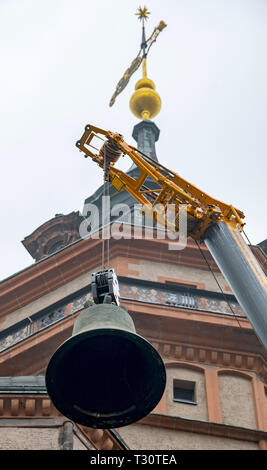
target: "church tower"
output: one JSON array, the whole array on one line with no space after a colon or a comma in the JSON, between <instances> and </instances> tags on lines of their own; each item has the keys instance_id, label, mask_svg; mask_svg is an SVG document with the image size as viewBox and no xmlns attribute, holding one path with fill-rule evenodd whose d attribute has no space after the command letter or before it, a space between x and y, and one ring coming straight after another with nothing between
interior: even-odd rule
<instances>
[{"instance_id":1,"label":"church tower","mask_svg":"<svg viewBox=\"0 0 267 470\"><path fill-rule=\"evenodd\" d=\"M199 247L192 239L188 239L186 248L180 251L170 250L168 238L133 236L133 218L130 219L130 237L117 236L109 239L109 266L115 269L119 281L121 305L127 309L134 322L138 334L147 339L160 355L166 368L167 382L163 396L153 411L139 421L116 429L93 429L71 421L56 409L47 393L44 377L50 358L63 342L71 336L74 322L92 299L91 274L101 269L103 244L101 237L82 237L80 228L86 217L86 206L93 203L99 211L101 222L102 198L108 185L112 208L117 204L126 204L133 217L135 199L126 192L118 191L107 181L84 201L85 211L82 215L76 210L67 215L59 214L39 227L22 242L34 259L33 264L0 283L0 449L65 450L251 450L267 450L267 423L266 400L267 358L264 350L223 275L205 246ZM142 41L140 53L118 85L111 104L126 85L132 73L142 65L142 76L136 83L130 102L131 112L141 121L132 128L138 151L163 164L163 157L155 152L160 131L153 120L161 110L161 99L147 70L147 52L166 25L162 21L147 40L145 36L145 21L148 16L148 10L139 8L138 15L142 23ZM266 258L260 245L250 247L267 274ZM127 173L130 177L140 171L133 163ZM110 224L118 221L119 215L110 218ZM145 182L150 188L155 182L149 180ZM100 222L100 236L103 229Z\"/></svg>"}]
</instances>

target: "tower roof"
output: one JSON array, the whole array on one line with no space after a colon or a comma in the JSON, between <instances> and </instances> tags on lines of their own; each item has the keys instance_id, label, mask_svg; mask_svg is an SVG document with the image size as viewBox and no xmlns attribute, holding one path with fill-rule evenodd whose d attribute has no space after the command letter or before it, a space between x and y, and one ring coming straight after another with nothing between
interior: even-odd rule
<instances>
[{"instance_id":1,"label":"tower roof","mask_svg":"<svg viewBox=\"0 0 267 470\"><path fill-rule=\"evenodd\" d=\"M147 55L150 48L155 41L161 31L165 28L166 24L162 21L154 29L150 37L146 40L145 28L144 24L150 13L145 6L142 10L141 6L138 10L137 15L142 22L142 40L140 50L137 56L132 62L117 85L115 92L110 101L110 107L114 104L116 98L127 85L132 74L142 65L142 78L137 81L135 88L130 100L130 108L134 115L141 121L134 126L132 136L135 140L137 144L137 149L151 157L154 161L158 161L155 144L159 138L160 130L151 119L157 115L161 108L161 99L155 88L155 84L151 79L147 77ZM35 260L38 261L64 247L76 240L80 239L79 228L80 224L83 218L77 211L67 215L58 214L52 219L44 223L22 241L24 246ZM98 208L99 214L99 228L102 228L102 196L110 194L110 209L111 213L114 206L120 204L124 204L128 206L133 218L134 208L136 201L128 192L121 191L117 192L112 185L108 183L103 183L95 192L85 199L84 204L84 210L87 204L93 204ZM139 169L133 163L127 173L134 178L138 177ZM147 178L146 185L149 189L153 189L157 186L152 179ZM110 222L113 222L119 218L119 215L110 217ZM85 210L83 212L85 218L86 217Z\"/></svg>"}]
</instances>

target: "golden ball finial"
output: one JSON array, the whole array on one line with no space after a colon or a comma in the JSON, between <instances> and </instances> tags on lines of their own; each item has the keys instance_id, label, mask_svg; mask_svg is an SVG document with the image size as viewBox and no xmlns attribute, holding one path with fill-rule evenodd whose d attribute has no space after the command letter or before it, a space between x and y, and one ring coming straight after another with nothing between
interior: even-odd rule
<instances>
[{"instance_id":1,"label":"golden ball finial","mask_svg":"<svg viewBox=\"0 0 267 470\"><path fill-rule=\"evenodd\" d=\"M156 92L154 83L151 79L147 78L146 67L146 60L147 59L143 58L143 77L137 82L135 86L135 90L130 100L130 108L134 115L138 118L144 120L149 120L156 116L159 112L161 108L161 99L158 93Z\"/></svg>"}]
</instances>

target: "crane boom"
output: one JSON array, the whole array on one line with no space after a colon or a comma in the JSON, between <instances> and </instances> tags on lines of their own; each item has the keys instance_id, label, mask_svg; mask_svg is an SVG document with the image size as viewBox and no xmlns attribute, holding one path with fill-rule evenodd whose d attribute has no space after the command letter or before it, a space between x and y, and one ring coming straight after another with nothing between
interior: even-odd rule
<instances>
[{"instance_id":1,"label":"crane boom","mask_svg":"<svg viewBox=\"0 0 267 470\"><path fill-rule=\"evenodd\" d=\"M186 204L188 236L200 241L204 241L232 289L241 307L246 314L258 338L267 350L267 279L261 268L240 234L244 226L244 216L243 212L230 205L213 198L174 172L168 169L140 151L125 142L121 134L107 131L91 125L87 125L81 138L75 145L102 168L108 166L109 180L117 191L126 190L146 209L146 214L152 217L156 216L159 223L175 232L179 230L179 218L178 213L180 204ZM116 168L115 164L122 154L127 154L139 170L139 175L135 178ZM165 216L167 207L171 204L175 207L174 222L167 221ZM94 147L91 142L95 136L105 142L97 153L93 152ZM156 184L152 189L146 186L146 181L150 177Z\"/></svg>"}]
</instances>

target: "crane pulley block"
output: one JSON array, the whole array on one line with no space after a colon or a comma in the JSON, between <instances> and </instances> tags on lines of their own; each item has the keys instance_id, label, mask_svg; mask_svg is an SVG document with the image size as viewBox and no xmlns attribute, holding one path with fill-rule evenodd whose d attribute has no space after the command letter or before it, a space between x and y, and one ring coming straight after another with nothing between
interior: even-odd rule
<instances>
[{"instance_id":1,"label":"crane pulley block","mask_svg":"<svg viewBox=\"0 0 267 470\"><path fill-rule=\"evenodd\" d=\"M120 301L119 286L117 276L113 268L108 268L110 269L106 269L96 272L92 273L91 284L92 293L95 304L100 304L104 302L105 295L109 295L111 297L111 301L115 303L118 307L120 305Z\"/></svg>"}]
</instances>

